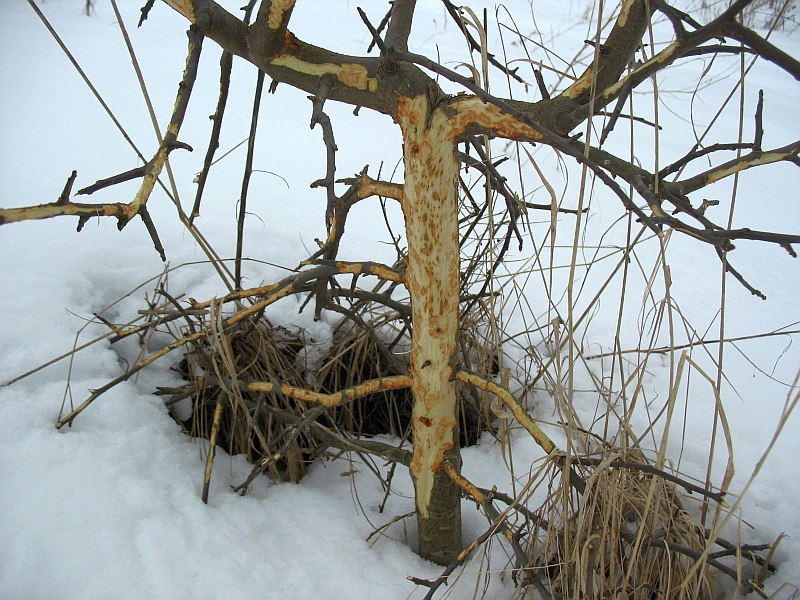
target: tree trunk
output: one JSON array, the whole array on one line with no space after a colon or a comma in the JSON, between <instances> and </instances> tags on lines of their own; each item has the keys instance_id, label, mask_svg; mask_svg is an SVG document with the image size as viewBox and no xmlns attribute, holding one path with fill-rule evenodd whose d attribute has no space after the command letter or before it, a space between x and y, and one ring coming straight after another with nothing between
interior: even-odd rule
<instances>
[{"instance_id":1,"label":"tree trunk","mask_svg":"<svg viewBox=\"0 0 800 600\"><path fill-rule=\"evenodd\" d=\"M405 173L403 207L408 245L408 260L405 283L410 295L413 325L410 371L413 378L412 391L415 399L412 419L414 452L410 470L414 482L418 520L420 556L440 564L449 564L462 549L459 489L440 466L445 459L459 472L461 464L458 442L456 390L452 362L456 347L459 298L459 261L457 187L458 164L452 126L443 110L432 109L427 94L412 98L400 97L397 108L397 119L403 133Z\"/></svg>"}]
</instances>

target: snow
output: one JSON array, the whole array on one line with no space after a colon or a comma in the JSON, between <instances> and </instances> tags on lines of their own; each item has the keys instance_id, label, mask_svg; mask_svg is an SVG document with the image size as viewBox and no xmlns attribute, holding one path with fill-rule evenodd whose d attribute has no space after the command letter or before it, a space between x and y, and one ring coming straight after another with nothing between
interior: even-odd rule
<instances>
[{"instance_id":1,"label":"snow","mask_svg":"<svg viewBox=\"0 0 800 600\"><path fill-rule=\"evenodd\" d=\"M374 528L414 509L409 478L397 476L386 511L377 511L384 494L375 477L355 458L316 464L299 485L259 479L245 498L232 491L251 471L245 459L218 451L208 506L200 500L206 443L184 436L152 389L178 381L160 362L102 396L63 431L53 427L63 401L81 403L87 392L118 376L139 349L101 342L9 386L0 387L0 598L421 598L426 594L406 577L436 578L442 570L414 555L413 519L367 541ZM76 235L74 217L1 227L0 382L8 381L106 332L90 316L108 307L111 318L134 315L164 267L138 221L118 233L112 220L92 220ZM80 187L137 165L137 156L110 121L26 2L0 2L0 207L24 206L54 201L74 168ZM309 130L310 104L303 93L281 86L263 101L256 166L249 210L245 252L254 259L246 265L247 286L277 281L309 253L323 233L324 191L307 189L326 169L320 129ZM800 363L796 334L728 344L722 398L733 437L736 469L731 491L741 492L775 432ZM109 2L101 0L92 18L81 16L81 0L50 0L39 5L145 156L156 146L154 131ZM800 584L800 484L798 414L794 414L740 504L744 541L769 542L787 532L774 558L780 569L768 582L768 591L790 596L783 583ZM769 299L758 301L729 277L726 288L725 336L733 337L798 327L800 287L796 264L778 247L740 241L731 260ZM169 117L185 59L185 21L159 2L144 27L135 30L140 2L119 1L162 129ZM669 245L674 302L684 318L709 340L719 333L720 266L711 248L675 234ZM337 173L344 178L368 165L388 179L399 168L400 134L387 117L328 104L338 142ZM774 165L740 177L734 225L800 232L799 174L793 165ZM225 293L199 248L178 225L173 204L159 191L149 206L170 260L169 287L201 300ZM194 146L194 153L174 151L171 160L184 208L191 202L217 96L218 48L206 41L196 88L180 139ZM704 478L714 403L711 386L695 373L690 391L681 390L669 450L682 470ZM683 91L704 66L698 61L696 70L662 80L676 113L662 110L661 166L686 152L698 123L709 123L731 85L725 78L710 82L713 102L702 106ZM369 39L350 0L302 0L292 18L296 35L341 52L362 53ZM222 256L230 256L244 151L242 146L211 172L199 227ZM514 1L506 3L522 29L530 30L533 17L552 51L568 58L590 33L579 3ZM778 147L800 137L793 80L769 65L753 71L756 86L765 88L765 147ZM463 44L437 2L422 2L410 46L448 61L463 60ZM340 258L393 260L376 204L354 207ZM237 59L220 150L231 148L248 136L255 71ZM479 485L505 488L508 478L499 446L489 438L463 452L465 475ZM623 337L625 348L648 336L653 317L643 306L653 249L641 251L643 277L632 280ZM617 230L600 239L622 212L617 199L602 191L592 200L586 245L624 243ZM331 321L315 322L290 299L269 309L273 321L304 327L321 340L327 337ZM585 331L586 346L599 352L611 349L616 311L596 313ZM669 358L652 357L644 385L652 401L669 393ZM519 435L513 451L519 477L542 455L528 438ZM472 598L482 558L478 554L448 598ZM481 534L485 518L465 503L465 540ZM577 411L591 424L601 411L596 394L584 393ZM106 191L99 201L129 201L138 186L135 181ZM600 277L589 272L574 314L588 306ZM492 577L489 597L510 597L514 587L509 578ZM736 96L711 133L737 126ZM717 346L691 355L713 377ZM777 32L778 44L794 56L800 55L800 38ZM558 244L571 244L574 219L559 217ZM746 98L744 139L751 137L755 97ZM726 452L719 441L712 480L719 482ZM564 203L575 206L579 176L574 171ZM708 198L730 199L730 181L716 185ZM375 22L383 15L385 2L362 3ZM537 417L556 421L552 407L538 397ZM587 370L574 372L576 390L593 386ZM543 293L535 276L525 293L534 305ZM498 569L506 562L496 543L489 566ZM539 148L535 156L544 166L556 166ZM626 148L624 130L608 143ZM530 239L515 258L532 256ZM638 104L652 110L652 97L642 95ZM242 2L225 2L234 14ZM645 167L656 159L641 152ZM652 294L664 294L660 278Z\"/></svg>"}]
</instances>

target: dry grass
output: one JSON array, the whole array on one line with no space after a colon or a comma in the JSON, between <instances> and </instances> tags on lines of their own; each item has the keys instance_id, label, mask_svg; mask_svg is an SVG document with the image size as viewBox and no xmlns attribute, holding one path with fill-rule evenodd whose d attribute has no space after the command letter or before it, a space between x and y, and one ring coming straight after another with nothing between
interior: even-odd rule
<instances>
[{"instance_id":1,"label":"dry grass","mask_svg":"<svg viewBox=\"0 0 800 600\"><path fill-rule=\"evenodd\" d=\"M528 532L527 546L528 566L525 570L526 584L537 583L532 589L546 589L551 598L592 597L622 597L635 599L668 598L706 598L714 596L712 572L707 564L695 569L695 563L707 545L703 529L696 518L685 509L683 495L674 484L658 476L628 468L611 466L613 460L621 457L634 464L647 464L640 453L609 450L607 458L590 470L584 467L577 469L587 483L584 494L577 494L566 478L559 475L554 458L549 469L552 478L545 501L536 512L541 521Z\"/></svg>"},{"instance_id":2,"label":"dry grass","mask_svg":"<svg viewBox=\"0 0 800 600\"><path fill-rule=\"evenodd\" d=\"M283 381L302 387L305 383L303 370L298 362L298 353L303 347L302 341L285 329L272 326L266 319L248 324L234 332L216 330L214 338L198 345L186 355L180 366L181 373L194 387L192 416L183 424L192 436L210 438L217 403L223 406L217 441L230 455L243 454L254 463L282 448L281 457L265 464L268 474L277 480L299 481L305 473L308 464L319 450L316 438L300 432L289 446L282 447L281 443L292 426L281 421L279 415L286 412L303 416L310 408L301 401L279 394L264 394L258 397L243 393L236 382L251 380L270 380Z\"/></svg>"}]
</instances>

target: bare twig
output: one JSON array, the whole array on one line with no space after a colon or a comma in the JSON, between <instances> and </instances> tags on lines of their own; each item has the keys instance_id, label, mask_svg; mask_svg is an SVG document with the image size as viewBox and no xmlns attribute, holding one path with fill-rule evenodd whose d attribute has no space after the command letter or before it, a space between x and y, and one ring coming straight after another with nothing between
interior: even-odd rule
<instances>
[{"instance_id":1,"label":"bare twig","mask_svg":"<svg viewBox=\"0 0 800 600\"><path fill-rule=\"evenodd\" d=\"M244 228L247 211L247 198L250 180L253 170L253 162L256 134L265 74L259 69L254 96L247 155L242 182L237 223L237 235L234 280L234 288L241 288L242 278L241 268L242 264Z\"/></svg>"},{"instance_id":2,"label":"bare twig","mask_svg":"<svg viewBox=\"0 0 800 600\"><path fill-rule=\"evenodd\" d=\"M678 484L689 492L695 492L705 497L713 500L727 507L724 498L724 492L714 492L650 465L644 464L622 459L615 459L609 463L606 459L601 458L583 457L573 457L571 460L580 464L587 465L599 465L603 464L610 468L621 468L639 471L650 474L656 475L667 481Z\"/></svg>"},{"instance_id":3,"label":"bare twig","mask_svg":"<svg viewBox=\"0 0 800 600\"><path fill-rule=\"evenodd\" d=\"M155 4L155 0L147 0L144 6L140 9L141 15L137 27L141 27L145 20L147 20L150 11Z\"/></svg>"},{"instance_id":4,"label":"bare twig","mask_svg":"<svg viewBox=\"0 0 800 600\"><path fill-rule=\"evenodd\" d=\"M204 504L208 504L208 497L210 484L210 480L216 449L218 435L223 407L222 402L217 402L215 409L209 444L209 448L205 468L202 495L202 500Z\"/></svg>"},{"instance_id":5,"label":"bare twig","mask_svg":"<svg viewBox=\"0 0 800 600\"><path fill-rule=\"evenodd\" d=\"M214 114L210 117L213 123L212 130L207 151L204 160L203 168L195 180L198 186L192 210L189 216L190 224L200 213L200 206L205 186L215 153L219 146L219 139L228 96L233 60L233 55L227 51L223 51L220 61L220 91L217 106Z\"/></svg>"},{"instance_id":6,"label":"bare twig","mask_svg":"<svg viewBox=\"0 0 800 600\"><path fill-rule=\"evenodd\" d=\"M74 182L77 177L77 171L73 170L69 178L68 178L64 188L60 196L56 202L56 204L63 205L68 203L71 192Z\"/></svg>"},{"instance_id":7,"label":"bare twig","mask_svg":"<svg viewBox=\"0 0 800 600\"><path fill-rule=\"evenodd\" d=\"M98 181L91 185L81 189L76 193L79 195L90 195L95 192L110 186L145 176L146 168L144 165Z\"/></svg>"},{"instance_id":8,"label":"bare twig","mask_svg":"<svg viewBox=\"0 0 800 600\"><path fill-rule=\"evenodd\" d=\"M335 180L335 158L337 149L330 119L322 109L335 79L332 75L325 75L320 80L320 87L315 96L308 96L313 105L312 115L310 124L311 130L318 124L322 127L323 139L326 149L326 175L322 184L327 190L326 227L330 233L334 217L334 207L337 201L334 188Z\"/></svg>"}]
</instances>

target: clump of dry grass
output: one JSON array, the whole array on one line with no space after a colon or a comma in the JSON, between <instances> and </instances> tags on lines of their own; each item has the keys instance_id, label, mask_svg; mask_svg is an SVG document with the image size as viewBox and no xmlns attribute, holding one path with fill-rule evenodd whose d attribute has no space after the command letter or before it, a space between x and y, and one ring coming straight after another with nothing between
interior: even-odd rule
<instances>
[{"instance_id":1,"label":"clump of dry grass","mask_svg":"<svg viewBox=\"0 0 800 600\"><path fill-rule=\"evenodd\" d=\"M301 401L281 394L253 394L242 390L241 382L260 380L282 381L298 386L305 386L304 373L299 356L304 346L301 336L285 328L273 326L267 319L260 319L235 330L215 331L215 337L196 345L186 355L180 366L181 374L193 385L192 414L183 424L192 436L211 439L217 405L222 407L216 434L216 443L230 454L243 454L254 463L269 455L280 454L279 459L265 462L266 471L273 479L297 482L305 475L307 465L319 451L319 442L306 432L298 432L289 444L282 444L292 426L280 417L287 414L304 415L310 408Z\"/></svg>"},{"instance_id":2,"label":"clump of dry grass","mask_svg":"<svg viewBox=\"0 0 800 600\"><path fill-rule=\"evenodd\" d=\"M524 570L527 581L554 598L592 598L613 597L639 599L666 598L714 598L713 572L707 561L697 562L708 543L699 522L684 506L684 497L677 485L659 475L636 468L650 466L642 453L610 448L604 459L586 461L599 463L590 467L575 461L571 463L586 485L583 494L578 494L569 479L555 472L564 462L564 455L551 457L549 468L551 477L547 497L536 513L541 518L527 537L528 568Z\"/></svg>"}]
</instances>

